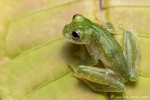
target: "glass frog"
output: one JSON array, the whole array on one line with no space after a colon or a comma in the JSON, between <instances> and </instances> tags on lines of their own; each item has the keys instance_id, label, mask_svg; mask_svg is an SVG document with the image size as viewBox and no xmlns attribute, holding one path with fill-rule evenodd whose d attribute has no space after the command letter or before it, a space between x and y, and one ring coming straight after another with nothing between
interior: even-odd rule
<instances>
[{"instance_id":1,"label":"glass frog","mask_svg":"<svg viewBox=\"0 0 150 100\"><path fill-rule=\"evenodd\" d=\"M136 37L133 33L129 31L125 31L123 34L124 40L124 52L119 44L114 38L110 31L108 30L113 30L113 28L112 24L108 22L107 24L109 28L108 29L101 26L91 21L83 16L79 14L77 14L73 16L72 22L64 27L63 32L64 37L69 41L76 44L82 45L88 52L90 56L90 57L87 58L86 56L82 55L81 59L82 61L81 62L82 64L76 68L72 67L71 68L73 69L75 76L85 81L92 89L96 91L109 92L124 92L126 89L125 83L129 80L134 81L136 81L138 76L138 72L140 56L140 51ZM97 65L99 60L104 64L105 68L94 67L94 65Z\"/></svg>"}]
</instances>

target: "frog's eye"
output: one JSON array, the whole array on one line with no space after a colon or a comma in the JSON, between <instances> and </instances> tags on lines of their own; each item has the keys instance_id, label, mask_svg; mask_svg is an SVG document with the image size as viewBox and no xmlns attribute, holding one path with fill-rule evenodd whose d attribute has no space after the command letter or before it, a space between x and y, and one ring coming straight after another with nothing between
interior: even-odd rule
<instances>
[{"instance_id":1,"label":"frog's eye","mask_svg":"<svg viewBox=\"0 0 150 100\"><path fill-rule=\"evenodd\" d=\"M75 14L72 19L73 19L80 14Z\"/></svg>"},{"instance_id":2,"label":"frog's eye","mask_svg":"<svg viewBox=\"0 0 150 100\"><path fill-rule=\"evenodd\" d=\"M72 38L75 40L77 40L81 39L81 36L79 31L77 30L73 30L72 33Z\"/></svg>"},{"instance_id":3,"label":"frog's eye","mask_svg":"<svg viewBox=\"0 0 150 100\"><path fill-rule=\"evenodd\" d=\"M84 17L83 16L79 14L75 14L72 19L72 20L79 21L85 20L84 19Z\"/></svg>"}]
</instances>

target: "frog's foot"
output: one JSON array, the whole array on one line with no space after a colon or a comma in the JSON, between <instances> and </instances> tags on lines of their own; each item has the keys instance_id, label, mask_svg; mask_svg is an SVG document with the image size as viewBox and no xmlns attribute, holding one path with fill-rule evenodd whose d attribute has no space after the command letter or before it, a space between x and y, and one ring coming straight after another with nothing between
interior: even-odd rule
<instances>
[{"instance_id":1,"label":"frog's foot","mask_svg":"<svg viewBox=\"0 0 150 100\"><path fill-rule=\"evenodd\" d=\"M140 57L140 51L138 43L136 37L136 33L128 31L124 32L124 54L127 62L130 75L130 80L132 81L136 81L138 76L139 63Z\"/></svg>"},{"instance_id":2,"label":"frog's foot","mask_svg":"<svg viewBox=\"0 0 150 100\"><path fill-rule=\"evenodd\" d=\"M123 84L123 83L119 81L115 78L108 74L109 72L109 70L103 69L101 68L91 67L80 65L82 66L80 66L76 69L75 73L78 73L75 75L77 75L87 83L92 89L96 91L111 92L121 92L125 91L126 87L125 88L125 84Z\"/></svg>"},{"instance_id":3,"label":"frog's foot","mask_svg":"<svg viewBox=\"0 0 150 100\"><path fill-rule=\"evenodd\" d=\"M73 70L74 74L72 75L81 79L83 78L77 73L77 68L70 64L69 63L69 67Z\"/></svg>"}]
</instances>

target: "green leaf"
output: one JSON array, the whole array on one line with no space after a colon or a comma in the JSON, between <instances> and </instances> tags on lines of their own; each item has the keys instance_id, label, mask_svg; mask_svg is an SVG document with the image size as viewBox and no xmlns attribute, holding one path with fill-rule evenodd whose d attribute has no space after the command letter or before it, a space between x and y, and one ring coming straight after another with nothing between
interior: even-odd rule
<instances>
[{"instance_id":1,"label":"green leaf","mask_svg":"<svg viewBox=\"0 0 150 100\"><path fill-rule=\"evenodd\" d=\"M99 92L101 93L95 92L88 87L83 81L73 77L72 78L73 74L69 67L69 63L73 63L76 67L79 63L79 58L74 55L75 52L78 51L78 45L70 43L64 39L62 35L62 31L63 27L71 21L73 15L79 13L96 22L95 12L98 14L99 5L97 0L56 0L49 0L45 1L41 0L32 1L28 0L1 0L0 7L1 5L0 18L0 99L5 100L90 100L100 100L98 99L107 100L107 93ZM110 0L105 3L104 7L106 12L106 16L109 21L113 23L118 33L123 31L118 28L119 23L127 28L131 29L136 26L138 34L138 39L140 46L142 56L140 64L140 69L139 78L137 82L127 82L127 89L125 93L111 93L111 97L115 99L118 97L124 99L123 96L129 96L131 100L133 100L130 96L149 96L146 98L150 98L149 95L150 90L148 85L150 82L150 68L148 64L150 57L149 48L150 40L149 27L150 15L148 7L149 1L145 0L143 2L132 0L130 3L125 0ZM121 45L122 39L122 35L116 35L115 37ZM134 98L135 100L138 98Z\"/></svg>"},{"instance_id":2,"label":"green leaf","mask_svg":"<svg viewBox=\"0 0 150 100\"><path fill-rule=\"evenodd\" d=\"M150 1L148 0L142 0L144 1L136 0L130 0L130 2L128 2L125 0L118 0L116 3L116 0L109 0L109 2L105 2L105 6L106 16L109 21L115 26L117 32L120 33L124 31L117 26L119 25L123 25L123 27L129 30L131 30L135 29L137 32L137 37L141 52L141 57L139 73L138 81L136 82L128 82L126 85L127 87L125 92L123 93L112 93L110 94L114 100L119 99L117 98L122 99L135 100L140 99L144 100L145 99L149 99L150 97L149 92L150 94L150 88L148 84L150 84L150 68L148 63L150 60L150 37L149 31L150 31L149 25L150 25L149 20L150 22L150 9L148 8L150 5ZM115 37L118 41L121 45L122 43L122 35L115 35Z\"/></svg>"}]
</instances>

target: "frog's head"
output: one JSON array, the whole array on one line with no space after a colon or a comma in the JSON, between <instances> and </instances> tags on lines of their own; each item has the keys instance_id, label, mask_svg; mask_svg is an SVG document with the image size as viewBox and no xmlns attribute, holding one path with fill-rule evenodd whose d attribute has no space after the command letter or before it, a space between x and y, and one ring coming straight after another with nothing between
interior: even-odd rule
<instances>
[{"instance_id":1,"label":"frog's head","mask_svg":"<svg viewBox=\"0 0 150 100\"><path fill-rule=\"evenodd\" d=\"M67 39L68 40L71 42L78 44L88 44L92 41L90 41L92 31L90 27L91 23L91 21L87 19L83 16L78 14L77 14L73 16L72 21L71 23L65 26L63 30L63 34Z\"/></svg>"}]
</instances>

